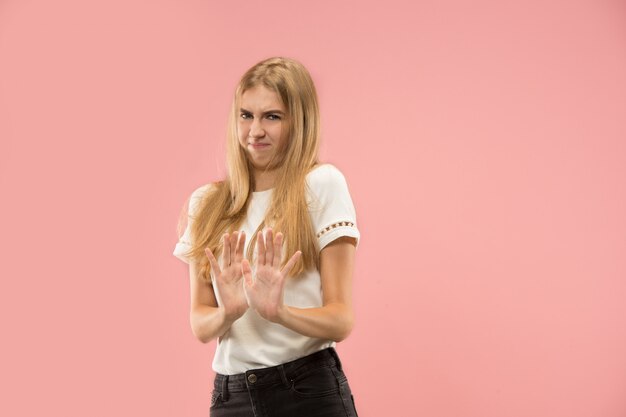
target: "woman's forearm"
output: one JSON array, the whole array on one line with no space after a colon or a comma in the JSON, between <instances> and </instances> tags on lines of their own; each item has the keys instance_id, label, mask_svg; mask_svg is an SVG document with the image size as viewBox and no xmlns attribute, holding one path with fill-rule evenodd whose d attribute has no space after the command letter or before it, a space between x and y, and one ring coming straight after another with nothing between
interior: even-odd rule
<instances>
[{"instance_id":1,"label":"woman's forearm","mask_svg":"<svg viewBox=\"0 0 626 417\"><path fill-rule=\"evenodd\" d=\"M225 312L224 308L205 305L194 307L190 314L190 321L193 334L203 343L207 343L215 338L222 336L230 327L237 318L228 317Z\"/></svg>"},{"instance_id":2,"label":"woman's forearm","mask_svg":"<svg viewBox=\"0 0 626 417\"><path fill-rule=\"evenodd\" d=\"M344 304L338 303L331 303L322 307L316 308L301 308L286 306L279 311L276 318L273 321L282 325L298 333L311 337L333 340L337 342L345 339L350 333L352 329L354 320L352 310Z\"/></svg>"}]
</instances>

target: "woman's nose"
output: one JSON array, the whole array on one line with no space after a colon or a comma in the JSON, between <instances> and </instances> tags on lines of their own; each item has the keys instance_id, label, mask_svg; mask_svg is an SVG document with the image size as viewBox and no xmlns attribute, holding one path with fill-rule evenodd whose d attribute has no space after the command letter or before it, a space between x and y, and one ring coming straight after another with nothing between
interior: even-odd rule
<instances>
[{"instance_id":1,"label":"woman's nose","mask_svg":"<svg viewBox=\"0 0 626 417\"><path fill-rule=\"evenodd\" d=\"M262 126L259 120L255 119L254 119L251 124L250 129L250 136L255 137L261 137L264 135L264 131Z\"/></svg>"}]
</instances>

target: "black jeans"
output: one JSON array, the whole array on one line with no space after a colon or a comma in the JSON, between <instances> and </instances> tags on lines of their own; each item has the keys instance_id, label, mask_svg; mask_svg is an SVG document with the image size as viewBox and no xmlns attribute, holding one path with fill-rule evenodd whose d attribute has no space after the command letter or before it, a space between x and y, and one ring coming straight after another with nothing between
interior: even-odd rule
<instances>
[{"instance_id":1,"label":"black jeans","mask_svg":"<svg viewBox=\"0 0 626 417\"><path fill-rule=\"evenodd\" d=\"M230 375L216 374L211 398L210 417L310 417L317 416L332 417L336 416L347 417L357 417L352 394L335 349L331 347L293 361L273 367L249 370L242 374Z\"/></svg>"}]
</instances>

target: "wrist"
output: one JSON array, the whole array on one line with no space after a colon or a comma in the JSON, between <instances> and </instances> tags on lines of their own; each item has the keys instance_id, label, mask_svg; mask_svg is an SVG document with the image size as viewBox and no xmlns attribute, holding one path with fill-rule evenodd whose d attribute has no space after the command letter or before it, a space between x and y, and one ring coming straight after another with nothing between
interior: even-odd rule
<instances>
[{"instance_id":1,"label":"wrist","mask_svg":"<svg viewBox=\"0 0 626 417\"><path fill-rule=\"evenodd\" d=\"M230 325L231 324L242 316L245 312L245 310L243 311L239 311L235 309L228 309L223 306L219 306L222 317L222 319L226 324Z\"/></svg>"},{"instance_id":2,"label":"wrist","mask_svg":"<svg viewBox=\"0 0 626 417\"><path fill-rule=\"evenodd\" d=\"M290 311L287 305L280 305L276 310L276 311L275 315L269 320L275 323L283 325L287 322L290 315Z\"/></svg>"}]
</instances>

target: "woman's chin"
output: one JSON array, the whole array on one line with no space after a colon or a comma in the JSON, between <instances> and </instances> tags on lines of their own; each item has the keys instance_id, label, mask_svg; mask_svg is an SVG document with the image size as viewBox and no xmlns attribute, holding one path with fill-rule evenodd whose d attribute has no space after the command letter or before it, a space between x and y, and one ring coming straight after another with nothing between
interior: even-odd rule
<instances>
[{"instance_id":1,"label":"woman's chin","mask_svg":"<svg viewBox=\"0 0 626 417\"><path fill-rule=\"evenodd\" d=\"M256 160L250 159L250 163L255 170L262 171L267 171L277 169L278 165L275 160L273 163L270 159L264 160Z\"/></svg>"},{"instance_id":2,"label":"woman's chin","mask_svg":"<svg viewBox=\"0 0 626 417\"><path fill-rule=\"evenodd\" d=\"M264 171L268 169L269 165L269 161L251 161L251 164L254 169L260 171Z\"/></svg>"}]
</instances>

